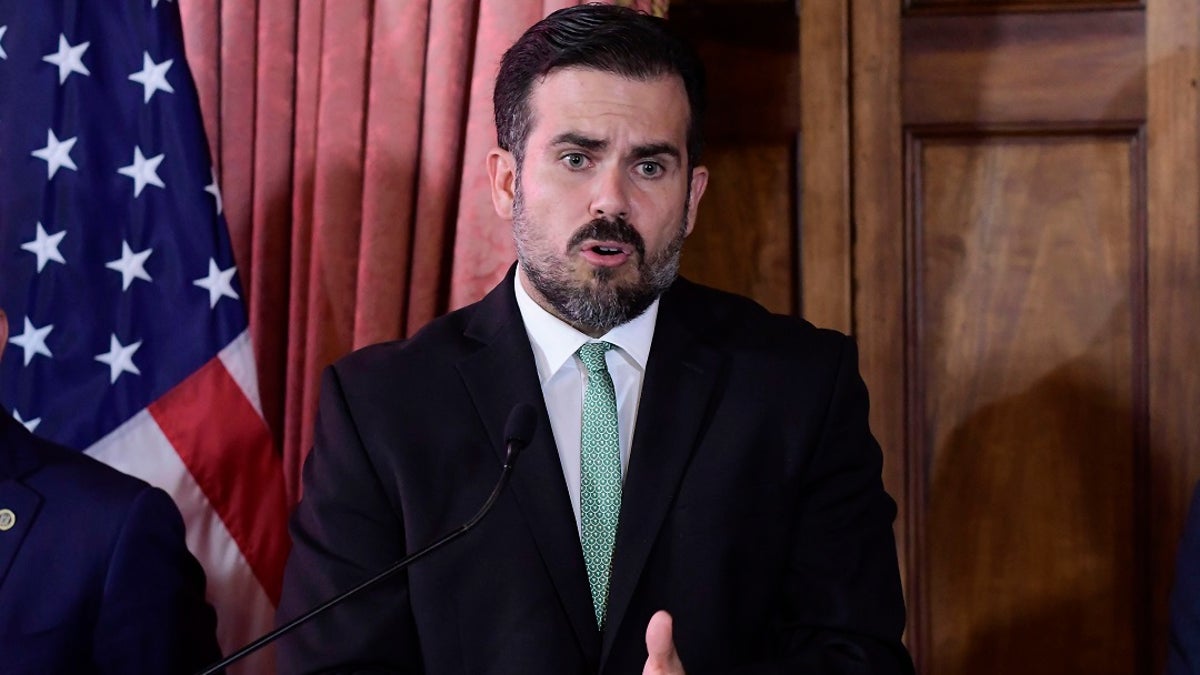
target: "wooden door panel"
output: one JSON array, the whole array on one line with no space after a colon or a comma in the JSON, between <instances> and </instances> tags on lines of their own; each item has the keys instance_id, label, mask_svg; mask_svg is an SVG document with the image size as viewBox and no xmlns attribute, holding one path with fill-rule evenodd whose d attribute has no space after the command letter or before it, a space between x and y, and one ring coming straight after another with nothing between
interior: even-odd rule
<instances>
[{"instance_id":1,"label":"wooden door panel","mask_svg":"<svg viewBox=\"0 0 1200 675\"><path fill-rule=\"evenodd\" d=\"M857 0L850 23L854 328L862 347L864 375L875 397L871 416L886 447L900 447L903 470L901 540L909 604L909 643L921 672L986 674L1010 671L1160 673L1166 644L1165 616L1176 541L1189 489L1200 473L1200 432L1178 401L1196 401L1200 339L1186 308L1200 306L1200 179L1200 89L1200 5L1193 0L1146 0L1142 2Z\"/></svg>"},{"instance_id":2,"label":"wooden door panel","mask_svg":"<svg viewBox=\"0 0 1200 675\"><path fill-rule=\"evenodd\" d=\"M906 228L905 433L909 469L909 526L916 544L909 553L910 606L914 608L912 643L924 672L985 674L1011 671L1129 673L1145 665L1148 579L1144 564L1146 439L1145 212L1146 20L1142 9L980 12L977 4L901 17L901 132L905 137Z\"/></svg>"},{"instance_id":3,"label":"wooden door panel","mask_svg":"<svg viewBox=\"0 0 1200 675\"><path fill-rule=\"evenodd\" d=\"M911 16L903 21L903 114L906 125L949 123L979 124L1068 122L1077 123L1111 120L1141 120L1145 118L1145 20L1143 11L1045 13L1041 14L977 14L954 16Z\"/></svg>"},{"instance_id":4,"label":"wooden door panel","mask_svg":"<svg viewBox=\"0 0 1200 675\"><path fill-rule=\"evenodd\" d=\"M1016 12L1059 11L1081 9L1100 9L1139 8L1145 5L1143 0L906 0L906 8L912 13L922 12L927 13L960 13L979 12L983 13Z\"/></svg>"},{"instance_id":5,"label":"wooden door panel","mask_svg":"<svg viewBox=\"0 0 1200 675\"><path fill-rule=\"evenodd\" d=\"M1136 468L1145 451L1134 432L1145 405L1133 395L1145 363L1134 320L1144 294L1142 276L1133 272L1143 251L1134 164L1136 137L1038 136L918 137L908 145L913 159L911 237L914 274L909 321L914 351L912 449L925 458L922 485L924 557L916 572L926 580L927 673L1130 673L1135 665L1135 597L1143 588L1135 566Z\"/></svg>"}]
</instances>

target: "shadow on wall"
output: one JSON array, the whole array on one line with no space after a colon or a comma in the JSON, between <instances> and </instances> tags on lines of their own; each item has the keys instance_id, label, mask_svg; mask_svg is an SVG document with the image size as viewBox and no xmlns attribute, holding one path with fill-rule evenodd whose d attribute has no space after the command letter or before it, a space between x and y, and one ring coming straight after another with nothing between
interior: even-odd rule
<instances>
[{"instance_id":1,"label":"shadow on wall","mask_svg":"<svg viewBox=\"0 0 1200 675\"><path fill-rule=\"evenodd\" d=\"M929 530L930 598L935 611L932 641L936 674L1024 672L1032 675L1078 673L1123 675L1137 671L1137 613L1142 585L1138 575L1135 522L1137 465L1134 414L1127 384L1111 382L1122 370L1114 367L1111 336L1120 334L1121 324L1112 318L1088 351L1059 365L1024 390L982 406L951 431L936 452Z\"/></svg>"}]
</instances>

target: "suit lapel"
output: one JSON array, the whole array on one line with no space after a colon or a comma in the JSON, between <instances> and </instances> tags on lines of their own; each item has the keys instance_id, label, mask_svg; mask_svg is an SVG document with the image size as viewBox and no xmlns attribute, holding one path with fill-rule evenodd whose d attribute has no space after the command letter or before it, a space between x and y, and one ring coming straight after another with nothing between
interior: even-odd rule
<instances>
[{"instance_id":1,"label":"suit lapel","mask_svg":"<svg viewBox=\"0 0 1200 675\"><path fill-rule=\"evenodd\" d=\"M466 331L467 336L485 343L483 347L460 362L458 368L474 404L494 443L499 457L503 459L503 434L508 415L516 404L527 401L538 410L538 424L531 442L521 455L513 473L510 488L526 521L588 663L594 666L599 660L599 641L578 534L532 353L512 288L512 270L507 278L484 299Z\"/></svg>"},{"instance_id":2,"label":"suit lapel","mask_svg":"<svg viewBox=\"0 0 1200 675\"><path fill-rule=\"evenodd\" d=\"M642 571L698 441L723 360L721 353L699 341L684 321L687 304L684 298L670 294L663 297L645 377L622 500L611 580L606 627L601 655L602 669L639 580Z\"/></svg>"},{"instance_id":3,"label":"suit lapel","mask_svg":"<svg viewBox=\"0 0 1200 675\"><path fill-rule=\"evenodd\" d=\"M20 546L30 529L42 503L42 496L21 482L21 478L37 469L41 464L34 449L35 438L4 412L0 410L0 510L10 510L15 518L11 527L0 532L0 589L4 584L5 579Z\"/></svg>"},{"instance_id":4,"label":"suit lapel","mask_svg":"<svg viewBox=\"0 0 1200 675\"><path fill-rule=\"evenodd\" d=\"M9 530L0 531L0 588L3 588L7 574L25 537L30 530L42 503L42 498L37 492L14 479L0 479L0 509L6 509L15 514L15 521Z\"/></svg>"}]
</instances>

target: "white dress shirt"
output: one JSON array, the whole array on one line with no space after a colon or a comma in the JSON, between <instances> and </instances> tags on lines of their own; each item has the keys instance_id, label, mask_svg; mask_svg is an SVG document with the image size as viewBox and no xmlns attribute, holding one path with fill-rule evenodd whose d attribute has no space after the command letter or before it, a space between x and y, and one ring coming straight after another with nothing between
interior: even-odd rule
<instances>
[{"instance_id":1,"label":"white dress shirt","mask_svg":"<svg viewBox=\"0 0 1200 675\"><path fill-rule=\"evenodd\" d=\"M562 469L578 528L580 524L581 435L583 396L588 372L575 352L586 342L605 341L617 347L606 352L606 363L615 388L620 440L622 477L626 474L642 385L655 327L659 305L658 299L640 316L613 329L597 340L577 330L538 305L525 290L519 273L514 279L516 299L531 345Z\"/></svg>"}]
</instances>

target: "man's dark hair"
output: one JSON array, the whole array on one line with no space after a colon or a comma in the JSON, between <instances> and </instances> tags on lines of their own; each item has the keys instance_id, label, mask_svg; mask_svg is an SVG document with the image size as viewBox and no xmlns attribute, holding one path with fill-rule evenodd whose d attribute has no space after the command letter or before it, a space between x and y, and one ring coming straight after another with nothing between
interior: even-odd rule
<instances>
[{"instance_id":1,"label":"man's dark hair","mask_svg":"<svg viewBox=\"0 0 1200 675\"><path fill-rule=\"evenodd\" d=\"M535 81L558 69L573 67L596 70L639 80L645 80L667 75L678 75L682 80L688 97L690 112L687 134L687 151L690 169L698 164L702 148L701 128L705 105L704 67L693 49L669 29L666 21L628 8L610 5L586 4L556 11L532 27L504 54L496 82L493 99L498 141L500 147L512 153L522 163L532 120L530 97Z\"/></svg>"}]
</instances>

